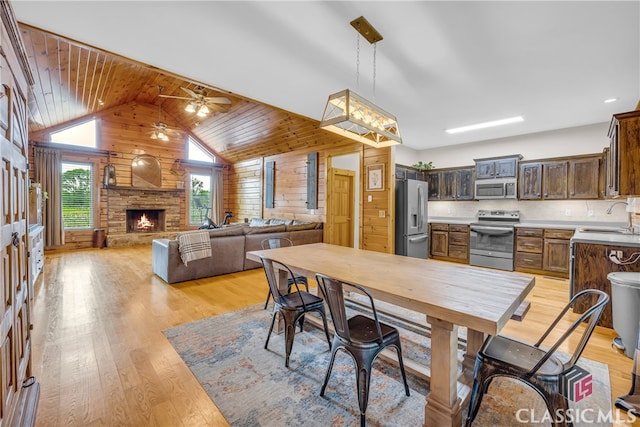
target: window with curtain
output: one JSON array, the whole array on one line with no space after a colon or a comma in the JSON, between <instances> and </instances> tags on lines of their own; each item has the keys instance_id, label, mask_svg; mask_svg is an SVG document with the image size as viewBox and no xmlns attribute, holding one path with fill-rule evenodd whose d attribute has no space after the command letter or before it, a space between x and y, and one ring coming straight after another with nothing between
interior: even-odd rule
<instances>
[{"instance_id":1,"label":"window with curtain","mask_svg":"<svg viewBox=\"0 0 640 427\"><path fill-rule=\"evenodd\" d=\"M63 224L65 230L92 229L94 225L93 165L91 163L69 162L62 161L61 189L62 201Z\"/></svg>"}]
</instances>

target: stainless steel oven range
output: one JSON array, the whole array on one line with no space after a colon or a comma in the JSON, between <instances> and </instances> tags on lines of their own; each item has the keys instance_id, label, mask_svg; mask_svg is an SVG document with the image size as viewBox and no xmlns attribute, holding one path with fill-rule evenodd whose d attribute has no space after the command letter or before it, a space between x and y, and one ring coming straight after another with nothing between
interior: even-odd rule
<instances>
[{"instance_id":1,"label":"stainless steel oven range","mask_svg":"<svg viewBox=\"0 0 640 427\"><path fill-rule=\"evenodd\" d=\"M471 265L493 268L510 271L514 271L514 260L515 226L519 221L519 211L496 210L495 211L483 210L479 210L477 216L477 222L470 224L470 254L469 261Z\"/></svg>"}]
</instances>

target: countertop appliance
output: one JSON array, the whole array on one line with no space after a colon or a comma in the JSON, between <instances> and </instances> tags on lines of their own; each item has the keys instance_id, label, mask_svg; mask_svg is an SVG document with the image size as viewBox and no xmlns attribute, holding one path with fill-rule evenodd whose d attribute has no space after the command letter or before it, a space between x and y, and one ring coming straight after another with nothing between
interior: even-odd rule
<instances>
[{"instance_id":1,"label":"countertop appliance","mask_svg":"<svg viewBox=\"0 0 640 427\"><path fill-rule=\"evenodd\" d=\"M501 210L490 211L488 210L479 210L477 216L477 222L470 223L470 252L469 263L472 265L500 269L510 271L514 270L515 225L519 223L520 215L519 211Z\"/></svg>"},{"instance_id":2,"label":"countertop appliance","mask_svg":"<svg viewBox=\"0 0 640 427\"><path fill-rule=\"evenodd\" d=\"M396 180L395 196L396 198L395 254L426 259L428 255L428 212L427 207L428 187L428 183L411 179Z\"/></svg>"}]
</instances>

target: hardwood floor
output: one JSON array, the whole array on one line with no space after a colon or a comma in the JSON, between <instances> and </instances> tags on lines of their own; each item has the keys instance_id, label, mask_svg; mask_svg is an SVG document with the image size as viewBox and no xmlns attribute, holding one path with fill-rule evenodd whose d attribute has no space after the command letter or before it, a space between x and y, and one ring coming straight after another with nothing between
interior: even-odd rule
<instances>
[{"instance_id":1,"label":"hardwood floor","mask_svg":"<svg viewBox=\"0 0 640 427\"><path fill-rule=\"evenodd\" d=\"M266 279L261 269L172 285L168 285L151 273L151 246L92 249L69 252L47 252L44 273L37 283L33 315L33 372L41 383L41 393L37 421L37 426L224 426L228 424L163 335L163 329L259 303L264 303L267 291ZM529 296L531 308L522 322L510 321L502 333L534 342L568 299L568 281L536 276L536 286ZM583 356L609 365L613 399L629 390L632 360L611 350L611 341L615 334L611 329L597 328ZM631 425L621 422L613 425Z\"/></svg>"}]
</instances>

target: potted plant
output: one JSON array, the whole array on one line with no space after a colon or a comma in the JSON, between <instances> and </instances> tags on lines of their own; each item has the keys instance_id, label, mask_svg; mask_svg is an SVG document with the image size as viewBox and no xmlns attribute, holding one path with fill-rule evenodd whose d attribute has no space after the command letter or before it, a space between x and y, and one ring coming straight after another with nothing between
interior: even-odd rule
<instances>
[{"instance_id":1,"label":"potted plant","mask_svg":"<svg viewBox=\"0 0 640 427\"><path fill-rule=\"evenodd\" d=\"M418 161L418 163L414 164L413 167L420 170L430 170L434 168L432 162L424 163L422 161Z\"/></svg>"}]
</instances>

